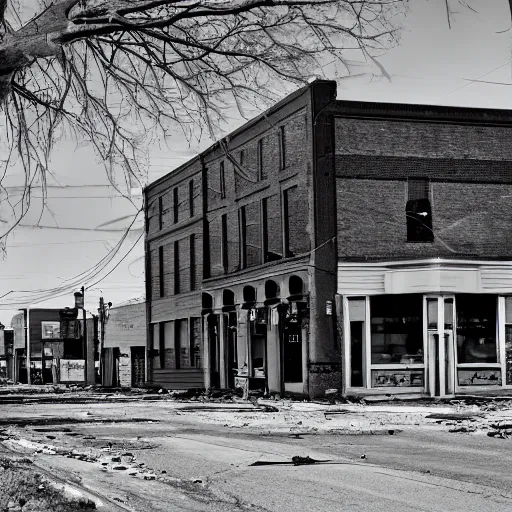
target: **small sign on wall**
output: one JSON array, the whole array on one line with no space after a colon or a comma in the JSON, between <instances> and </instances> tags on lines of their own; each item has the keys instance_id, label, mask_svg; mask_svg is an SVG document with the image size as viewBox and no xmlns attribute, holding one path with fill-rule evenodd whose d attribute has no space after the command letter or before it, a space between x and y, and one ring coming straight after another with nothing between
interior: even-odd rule
<instances>
[{"instance_id":1,"label":"small sign on wall","mask_svg":"<svg viewBox=\"0 0 512 512\"><path fill-rule=\"evenodd\" d=\"M72 360L60 359L60 382L83 382L85 379L85 361L82 359L74 359Z\"/></svg>"},{"instance_id":2,"label":"small sign on wall","mask_svg":"<svg viewBox=\"0 0 512 512\"><path fill-rule=\"evenodd\" d=\"M51 339L60 338L60 322L53 322L45 321L41 322L42 328L42 339Z\"/></svg>"}]
</instances>

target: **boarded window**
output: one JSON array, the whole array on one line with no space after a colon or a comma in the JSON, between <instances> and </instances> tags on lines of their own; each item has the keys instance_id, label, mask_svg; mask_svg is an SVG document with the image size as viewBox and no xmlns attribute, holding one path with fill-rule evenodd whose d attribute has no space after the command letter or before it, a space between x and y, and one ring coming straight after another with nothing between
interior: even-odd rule
<instances>
[{"instance_id":1,"label":"boarded window","mask_svg":"<svg viewBox=\"0 0 512 512\"><path fill-rule=\"evenodd\" d=\"M196 264L195 241L195 234L191 234L189 240L190 262L190 289L191 291L196 289Z\"/></svg>"},{"instance_id":2,"label":"boarded window","mask_svg":"<svg viewBox=\"0 0 512 512\"><path fill-rule=\"evenodd\" d=\"M221 218L221 242L222 264L224 273L228 272L229 261L228 246L227 218L227 214L223 214Z\"/></svg>"}]
</instances>

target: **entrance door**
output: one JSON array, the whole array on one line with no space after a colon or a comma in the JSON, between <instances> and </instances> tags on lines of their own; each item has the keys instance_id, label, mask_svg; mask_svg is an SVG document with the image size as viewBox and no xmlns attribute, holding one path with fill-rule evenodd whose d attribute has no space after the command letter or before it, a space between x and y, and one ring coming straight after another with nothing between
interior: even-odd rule
<instances>
[{"instance_id":1,"label":"entrance door","mask_svg":"<svg viewBox=\"0 0 512 512\"><path fill-rule=\"evenodd\" d=\"M132 387L143 387L145 379L145 347L138 347L134 346L136 347L131 347L131 353L132 375Z\"/></svg>"},{"instance_id":2,"label":"entrance door","mask_svg":"<svg viewBox=\"0 0 512 512\"><path fill-rule=\"evenodd\" d=\"M455 302L453 296L429 296L425 298L427 341L427 375L428 391L431 396L442 397L454 394L455 386L455 344L454 330Z\"/></svg>"}]
</instances>

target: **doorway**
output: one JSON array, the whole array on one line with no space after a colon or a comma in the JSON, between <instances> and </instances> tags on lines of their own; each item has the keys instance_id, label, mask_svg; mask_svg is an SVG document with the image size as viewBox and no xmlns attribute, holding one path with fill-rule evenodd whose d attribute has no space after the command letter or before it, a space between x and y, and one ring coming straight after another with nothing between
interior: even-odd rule
<instances>
[{"instance_id":1,"label":"doorway","mask_svg":"<svg viewBox=\"0 0 512 512\"><path fill-rule=\"evenodd\" d=\"M427 383L429 396L441 397L453 395L455 391L455 339L454 334L455 300L453 296L425 296L427 342Z\"/></svg>"}]
</instances>

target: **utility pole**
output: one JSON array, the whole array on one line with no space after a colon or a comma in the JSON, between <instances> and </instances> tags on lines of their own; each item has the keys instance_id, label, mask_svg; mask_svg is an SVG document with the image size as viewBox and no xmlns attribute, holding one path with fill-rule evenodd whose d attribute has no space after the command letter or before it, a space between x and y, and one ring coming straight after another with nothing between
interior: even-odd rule
<instances>
[{"instance_id":1,"label":"utility pole","mask_svg":"<svg viewBox=\"0 0 512 512\"><path fill-rule=\"evenodd\" d=\"M75 298L75 308L82 309L83 315L83 323L82 346L84 358L84 383L87 384L88 382L88 358L87 327L86 320L85 297L85 289L83 285L81 288L81 293L77 292L74 294Z\"/></svg>"}]
</instances>

